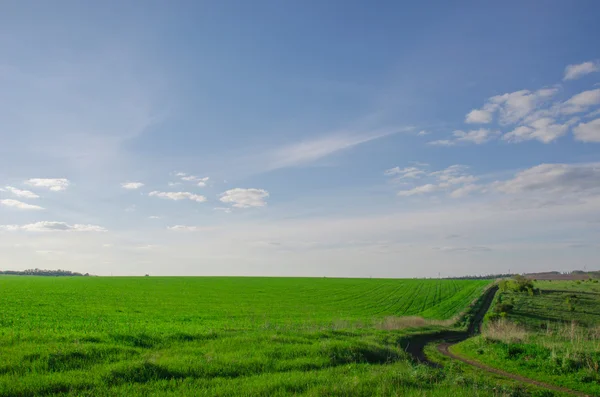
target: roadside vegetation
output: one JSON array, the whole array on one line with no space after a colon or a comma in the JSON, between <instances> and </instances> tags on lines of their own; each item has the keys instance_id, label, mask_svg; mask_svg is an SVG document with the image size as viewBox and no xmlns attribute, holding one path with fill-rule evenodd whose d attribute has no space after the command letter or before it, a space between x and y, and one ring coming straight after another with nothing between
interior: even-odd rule
<instances>
[{"instance_id":1,"label":"roadside vegetation","mask_svg":"<svg viewBox=\"0 0 600 397\"><path fill-rule=\"evenodd\" d=\"M480 396L512 395L510 389L498 389L495 384L474 378L456 379L452 373L413 363L401 346L414 333L439 332L469 314L467 308L489 284L490 280L423 280L256 278L179 278L23 277L3 276L0 280L0 396L67 395L290 395L382 395L472 396L475 389Z\"/></svg>"},{"instance_id":2,"label":"roadside vegetation","mask_svg":"<svg viewBox=\"0 0 600 397\"><path fill-rule=\"evenodd\" d=\"M488 313L481 335L467 340L453 347L452 351L463 356L471 358L496 368L537 380L569 388L593 395L600 395L600 285L596 279L569 281L536 281L518 278L500 282L500 290L491 309Z\"/></svg>"}]
</instances>

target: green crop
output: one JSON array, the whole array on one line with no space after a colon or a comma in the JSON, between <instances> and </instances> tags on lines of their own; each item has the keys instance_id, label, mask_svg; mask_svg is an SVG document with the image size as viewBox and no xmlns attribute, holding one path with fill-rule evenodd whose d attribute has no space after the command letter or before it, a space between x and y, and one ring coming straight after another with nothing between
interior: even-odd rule
<instances>
[{"instance_id":1,"label":"green crop","mask_svg":"<svg viewBox=\"0 0 600 397\"><path fill-rule=\"evenodd\" d=\"M422 387L431 391L426 395L437 395L433 386L443 384L456 389L454 395L470 395L437 371L430 369L415 369L399 346L399 340L415 330L382 326L386 319L404 316L418 316L434 320L453 319L478 297L489 281L293 278L180 278L10 277L0 277L0 396L71 394L76 395L145 395L149 393L169 395L235 395L330 394L380 395L420 393ZM432 320L427 329L440 328Z\"/></svg>"}]
</instances>

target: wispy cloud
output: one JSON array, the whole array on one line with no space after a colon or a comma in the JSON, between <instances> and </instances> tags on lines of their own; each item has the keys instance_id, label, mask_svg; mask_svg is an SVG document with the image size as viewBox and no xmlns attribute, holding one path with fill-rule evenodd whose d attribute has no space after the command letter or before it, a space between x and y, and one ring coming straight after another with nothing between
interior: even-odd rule
<instances>
[{"instance_id":1,"label":"wispy cloud","mask_svg":"<svg viewBox=\"0 0 600 397\"><path fill-rule=\"evenodd\" d=\"M27 190L22 190L11 186L7 186L6 185L5 190L11 192L14 196L30 199L34 199L39 198L39 195Z\"/></svg>"},{"instance_id":2,"label":"wispy cloud","mask_svg":"<svg viewBox=\"0 0 600 397\"><path fill-rule=\"evenodd\" d=\"M149 196L172 200L176 201L185 200L189 200L199 202L204 202L208 199L204 196L195 194L188 192L166 192L154 191L149 193Z\"/></svg>"},{"instance_id":3,"label":"wispy cloud","mask_svg":"<svg viewBox=\"0 0 600 397\"><path fill-rule=\"evenodd\" d=\"M175 226L171 226L167 227L167 230L171 231L180 232L191 232L206 231L211 230L214 228L208 227L195 226L181 225L173 225Z\"/></svg>"},{"instance_id":4,"label":"wispy cloud","mask_svg":"<svg viewBox=\"0 0 600 397\"><path fill-rule=\"evenodd\" d=\"M587 123L581 123L574 127L573 132L576 140L584 142L600 142L600 118L591 121Z\"/></svg>"},{"instance_id":5,"label":"wispy cloud","mask_svg":"<svg viewBox=\"0 0 600 397\"><path fill-rule=\"evenodd\" d=\"M25 180L25 184L34 187L42 188L46 188L52 191L60 191L64 190L68 188L70 184L69 180L65 178L33 178L26 181Z\"/></svg>"},{"instance_id":6,"label":"wispy cloud","mask_svg":"<svg viewBox=\"0 0 600 397\"><path fill-rule=\"evenodd\" d=\"M17 200L11 199L2 199L4 200L0 200L0 204L1 204L5 206L14 208L22 210L43 210L44 208L40 206L28 204Z\"/></svg>"},{"instance_id":7,"label":"wispy cloud","mask_svg":"<svg viewBox=\"0 0 600 397\"><path fill-rule=\"evenodd\" d=\"M208 177L199 177L194 175L190 175L182 172L178 172L174 175L178 177L183 181L188 182L192 182L196 183L198 187L203 187L207 186L207 183L210 178Z\"/></svg>"},{"instance_id":8,"label":"wispy cloud","mask_svg":"<svg viewBox=\"0 0 600 397\"><path fill-rule=\"evenodd\" d=\"M71 225L64 222L48 221L35 222L37 223L21 225L1 225L0 230L11 231L42 232L106 232L105 228L95 225L77 224Z\"/></svg>"},{"instance_id":9,"label":"wispy cloud","mask_svg":"<svg viewBox=\"0 0 600 397\"><path fill-rule=\"evenodd\" d=\"M378 131L366 133L336 133L307 140L291 144L276 148L267 153L266 156L268 162L267 168L272 170L282 168L306 165L326 157L352 148L356 146L400 132L406 129Z\"/></svg>"},{"instance_id":10,"label":"wispy cloud","mask_svg":"<svg viewBox=\"0 0 600 397\"><path fill-rule=\"evenodd\" d=\"M121 184L122 188L130 190L135 190L140 188L144 186L144 183L138 182L127 182Z\"/></svg>"},{"instance_id":11,"label":"wispy cloud","mask_svg":"<svg viewBox=\"0 0 600 397\"><path fill-rule=\"evenodd\" d=\"M573 64L569 65L565 68L565 72L563 80L572 80L577 79L591 73L600 71L600 63L596 61L589 61L579 64Z\"/></svg>"}]
</instances>

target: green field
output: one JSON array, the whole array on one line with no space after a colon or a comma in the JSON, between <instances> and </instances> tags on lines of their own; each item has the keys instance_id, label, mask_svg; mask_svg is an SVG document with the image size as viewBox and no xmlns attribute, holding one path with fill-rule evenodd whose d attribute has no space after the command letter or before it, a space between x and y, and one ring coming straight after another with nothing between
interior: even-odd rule
<instances>
[{"instance_id":1,"label":"green field","mask_svg":"<svg viewBox=\"0 0 600 397\"><path fill-rule=\"evenodd\" d=\"M534 379L580 391L596 396L600 395L600 284L591 280L585 281L541 281L533 284L540 290L539 294L518 293L511 291L504 292L496 296L496 305L509 303L513 308L506 313L506 317L496 324L488 323L482 335L465 341L454 347L455 352L497 368Z\"/></svg>"},{"instance_id":2,"label":"green field","mask_svg":"<svg viewBox=\"0 0 600 397\"><path fill-rule=\"evenodd\" d=\"M481 396L497 395L497 389L481 380L473 379L459 383L445 372L412 364L399 346L401 340L411 333L442 328L435 320L455 319L483 290L490 281L358 279L262 278L181 278L7 277L0 277L0 396L59 395L268 395L304 394L309 395L449 395L471 395L474 387ZM398 321L400 316L420 316L433 321L418 330L408 328L413 322Z\"/></svg>"}]
</instances>

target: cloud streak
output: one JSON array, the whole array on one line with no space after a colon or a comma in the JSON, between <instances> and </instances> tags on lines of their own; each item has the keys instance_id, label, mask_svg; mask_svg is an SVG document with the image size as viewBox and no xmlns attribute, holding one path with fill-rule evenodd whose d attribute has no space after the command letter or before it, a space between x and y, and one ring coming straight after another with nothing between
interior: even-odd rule
<instances>
[{"instance_id":1,"label":"cloud streak","mask_svg":"<svg viewBox=\"0 0 600 397\"><path fill-rule=\"evenodd\" d=\"M7 186L6 185L5 190L10 192L14 195L18 197L30 199L34 199L39 198L39 195L27 190L22 190L11 186Z\"/></svg>"},{"instance_id":2,"label":"cloud streak","mask_svg":"<svg viewBox=\"0 0 600 397\"><path fill-rule=\"evenodd\" d=\"M41 232L106 232L105 228L95 225L77 224L71 225L64 222L50 221L41 221L36 223L21 225L0 225L0 230L9 231Z\"/></svg>"},{"instance_id":3,"label":"cloud streak","mask_svg":"<svg viewBox=\"0 0 600 397\"><path fill-rule=\"evenodd\" d=\"M586 75L591 73L600 71L600 64L595 61L588 61L580 64L574 64L568 65L565 69L564 78L562 79L566 81L569 80L574 80L582 77Z\"/></svg>"},{"instance_id":4,"label":"cloud streak","mask_svg":"<svg viewBox=\"0 0 600 397\"><path fill-rule=\"evenodd\" d=\"M337 133L311 139L279 147L272 150L266 154L267 162L267 168L270 170L307 165L321 159L343 151L349 150L356 146L400 132L403 129L395 130L380 131L368 133Z\"/></svg>"},{"instance_id":5,"label":"cloud streak","mask_svg":"<svg viewBox=\"0 0 600 397\"><path fill-rule=\"evenodd\" d=\"M207 198L203 195L199 195L188 192L168 192L154 191L149 193L149 197L155 197L163 199L167 199L175 201L188 200L199 202L206 202Z\"/></svg>"},{"instance_id":6,"label":"cloud streak","mask_svg":"<svg viewBox=\"0 0 600 397\"><path fill-rule=\"evenodd\" d=\"M130 190L136 190L144 186L144 183L138 182L125 182L127 183L122 183L121 186L122 188Z\"/></svg>"},{"instance_id":7,"label":"cloud streak","mask_svg":"<svg viewBox=\"0 0 600 397\"><path fill-rule=\"evenodd\" d=\"M29 186L41 188L45 188L51 191L55 191L56 192L65 190L69 187L70 183L69 179L63 178L56 178L52 179L44 178L33 178L24 182Z\"/></svg>"},{"instance_id":8,"label":"cloud streak","mask_svg":"<svg viewBox=\"0 0 600 397\"><path fill-rule=\"evenodd\" d=\"M4 200L0 200L0 204L4 205L5 206L15 208L21 210L43 210L44 208L40 206L28 204L17 200L11 199L2 199Z\"/></svg>"}]
</instances>

